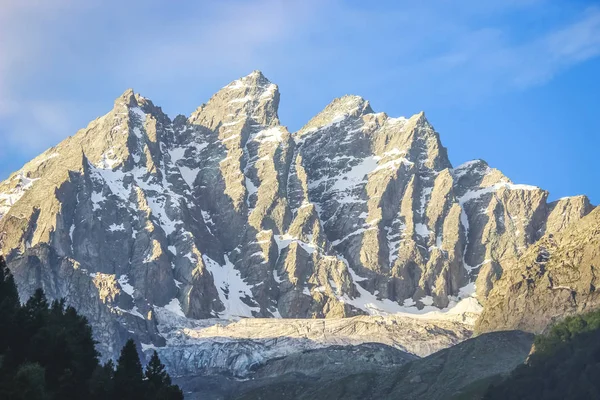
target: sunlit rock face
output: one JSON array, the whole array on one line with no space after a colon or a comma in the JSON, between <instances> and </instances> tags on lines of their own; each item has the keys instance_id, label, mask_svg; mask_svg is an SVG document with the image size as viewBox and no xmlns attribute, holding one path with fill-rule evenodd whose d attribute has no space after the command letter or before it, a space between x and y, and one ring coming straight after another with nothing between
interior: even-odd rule
<instances>
[{"instance_id":1,"label":"sunlit rock face","mask_svg":"<svg viewBox=\"0 0 600 400\"><path fill-rule=\"evenodd\" d=\"M171 119L149 100L129 90L115 100L113 109L55 147L40 155L0 184L0 246L14 272L23 300L41 286L51 298L64 297L90 319L104 355L113 356L128 337L135 337L144 349L165 346L167 336L156 314L164 313L186 320L216 318L330 318L450 310L459 304L462 311L479 312L506 265L511 265L545 234L557 234L581 220L592 208L586 198L580 197L547 203L548 192L536 187L515 184L483 161L473 161L453 169L438 134L422 113L407 118L393 118L373 111L368 101L354 95L336 99L297 132L290 133L278 118L279 89L257 71L224 87L190 116Z\"/></svg>"},{"instance_id":2,"label":"sunlit rock face","mask_svg":"<svg viewBox=\"0 0 600 400\"><path fill-rule=\"evenodd\" d=\"M517 329L538 333L544 332L549 325L567 316L591 311L600 307L600 294L597 289L600 284L598 269L600 265L600 208L597 208L575 224L571 224L559 233L551 231L526 251L519 259L504 265L504 272L501 279L497 281L489 295L484 312L477 324L477 331L484 332L498 330ZM562 199L553 205L553 214L560 213L564 219L573 218L580 214L581 206L590 207L585 198ZM564 226L562 221L558 226Z\"/></svg>"}]
</instances>

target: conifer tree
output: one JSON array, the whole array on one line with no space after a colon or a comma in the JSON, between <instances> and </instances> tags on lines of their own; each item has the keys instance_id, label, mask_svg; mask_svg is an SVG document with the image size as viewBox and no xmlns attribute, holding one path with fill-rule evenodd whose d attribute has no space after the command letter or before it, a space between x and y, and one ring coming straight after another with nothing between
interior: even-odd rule
<instances>
[{"instance_id":1,"label":"conifer tree","mask_svg":"<svg viewBox=\"0 0 600 400\"><path fill-rule=\"evenodd\" d=\"M110 360L105 364L97 367L92 376L90 384L90 390L91 400L111 400L115 398L114 389L114 364L112 360Z\"/></svg>"},{"instance_id":2,"label":"conifer tree","mask_svg":"<svg viewBox=\"0 0 600 400\"><path fill-rule=\"evenodd\" d=\"M171 385L171 379L167 372L166 372L164 364L162 364L156 351L154 351L152 356L146 368L145 375L148 382L156 388Z\"/></svg>"},{"instance_id":3,"label":"conifer tree","mask_svg":"<svg viewBox=\"0 0 600 400\"><path fill-rule=\"evenodd\" d=\"M178 386L174 385L170 385L162 388L156 392L154 396L154 400L183 400L184 396L182 390Z\"/></svg>"},{"instance_id":4,"label":"conifer tree","mask_svg":"<svg viewBox=\"0 0 600 400\"><path fill-rule=\"evenodd\" d=\"M149 395L148 398L152 398L158 400L183 400L183 394L178 386L173 385L170 377L165 368L164 364L162 364L156 351L155 350L146 368L145 375L149 391Z\"/></svg>"},{"instance_id":5,"label":"conifer tree","mask_svg":"<svg viewBox=\"0 0 600 400\"><path fill-rule=\"evenodd\" d=\"M45 323L49 314L49 304L42 288L38 288L30 299L25 303L24 309L28 331L33 334L39 331Z\"/></svg>"},{"instance_id":6,"label":"conifer tree","mask_svg":"<svg viewBox=\"0 0 600 400\"><path fill-rule=\"evenodd\" d=\"M0 304L6 304L15 309L20 305L18 293L14 278L11 272L8 268L4 258L0 255Z\"/></svg>"},{"instance_id":7,"label":"conifer tree","mask_svg":"<svg viewBox=\"0 0 600 400\"><path fill-rule=\"evenodd\" d=\"M42 289L38 289L25 304L21 306L14 279L4 260L0 256L0 399L31 400L77 400L81 399L98 400L120 399L125 400L183 400L183 394L179 387L172 384L164 366L155 351L144 373L134 340L129 340L122 350L116 370L112 361L100 366L91 327L85 317L79 315L73 307L66 306L65 300L54 300L50 305Z\"/></svg>"},{"instance_id":8,"label":"conifer tree","mask_svg":"<svg viewBox=\"0 0 600 400\"><path fill-rule=\"evenodd\" d=\"M12 274L8 268L3 257L0 255L0 327L3 327L0 330L0 354L3 354L7 349L11 340L11 335L13 335L15 330L14 327L16 313L20 305L17 289Z\"/></svg>"},{"instance_id":9,"label":"conifer tree","mask_svg":"<svg viewBox=\"0 0 600 400\"><path fill-rule=\"evenodd\" d=\"M135 400L144 398L144 393L143 370L135 344L133 340L129 339L123 348L119 357L115 373L115 398L126 400Z\"/></svg>"},{"instance_id":10,"label":"conifer tree","mask_svg":"<svg viewBox=\"0 0 600 400\"><path fill-rule=\"evenodd\" d=\"M99 364L98 360L99 354L95 349L96 342L93 338L93 334L92 329L85 317L79 315L73 307L70 306L65 309L64 315L60 324L63 328L68 339L69 352L75 355L71 361L71 368L79 381L84 382L90 379Z\"/></svg>"},{"instance_id":11,"label":"conifer tree","mask_svg":"<svg viewBox=\"0 0 600 400\"><path fill-rule=\"evenodd\" d=\"M45 371L43 367L36 363L32 364L27 363L22 365L17 372L12 383L12 387L8 395L10 399L19 400L48 400L49 398L46 391L45 376Z\"/></svg>"}]
</instances>

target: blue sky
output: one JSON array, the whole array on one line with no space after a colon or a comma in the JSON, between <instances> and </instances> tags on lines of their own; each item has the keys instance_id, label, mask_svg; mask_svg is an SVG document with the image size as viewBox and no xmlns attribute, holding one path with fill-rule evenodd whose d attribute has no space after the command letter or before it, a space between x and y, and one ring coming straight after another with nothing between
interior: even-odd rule
<instances>
[{"instance_id":1,"label":"blue sky","mask_svg":"<svg viewBox=\"0 0 600 400\"><path fill-rule=\"evenodd\" d=\"M356 93L371 101L373 108L393 116L407 116L423 110L440 135L454 165L481 157L519 183L535 184L550 191L552 198L587 193L595 204L600 203L600 167L597 162L600 137L600 2L579 0L415 1L270 0L226 1L0 0L0 180L30 159L83 127L91 120L110 110L114 99L130 86L162 107L169 115L188 114L230 81L260 68L281 90L280 118L294 131L337 96Z\"/></svg>"}]
</instances>

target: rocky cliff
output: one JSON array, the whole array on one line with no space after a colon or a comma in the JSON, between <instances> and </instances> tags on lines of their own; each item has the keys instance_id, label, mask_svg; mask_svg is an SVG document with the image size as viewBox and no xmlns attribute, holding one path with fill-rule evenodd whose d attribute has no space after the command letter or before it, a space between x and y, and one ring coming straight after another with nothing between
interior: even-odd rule
<instances>
[{"instance_id":1,"label":"rocky cliff","mask_svg":"<svg viewBox=\"0 0 600 400\"><path fill-rule=\"evenodd\" d=\"M327 366L321 366L322 374L313 376L304 373L303 366L310 363L320 353L295 355L293 360L280 360L270 363L257 370L257 379L249 382L235 383L236 389L234 393L224 398L249 400L304 399L350 400L387 399L420 400L475 399L480 397L478 392L484 391L490 382L499 380L525 361L530 351L533 341L533 335L518 331L508 331L485 334L438 352L425 358L412 361L400 366L390 362L387 368L377 368L376 362L365 363L360 371L350 362L338 366L334 373L327 374ZM286 361L292 363L294 373L281 367L278 369L288 373L275 376L270 380L264 378L263 370L268 373L273 364L286 364ZM185 386L191 399L204 398L201 394L195 394L195 385ZM365 352L365 348L357 348L356 352ZM334 363L335 358L330 356L328 362ZM473 390L473 386L480 386L481 390ZM320 358L325 358L329 354L323 353ZM363 353L358 353L358 357L364 357ZM370 359L377 359L374 355Z\"/></svg>"},{"instance_id":2,"label":"rocky cliff","mask_svg":"<svg viewBox=\"0 0 600 400\"><path fill-rule=\"evenodd\" d=\"M525 254L517 261L506 265L501 279L497 281L487 300L484 310L477 324L477 330L481 332L509 329L520 329L537 333L543 332L548 325L569 315L590 311L600 306L600 295L597 291L600 262L600 208L597 208L582 220L557 234L548 234L527 250ZM584 198L579 201L585 203Z\"/></svg>"},{"instance_id":3,"label":"rocky cliff","mask_svg":"<svg viewBox=\"0 0 600 400\"><path fill-rule=\"evenodd\" d=\"M288 357L300 352L325 349L332 346L356 346L366 343L379 343L416 357L423 357L457 344L471 337L473 332L472 322L463 320L463 313L435 313L417 318L413 315L359 316L349 318L303 319L248 318L237 321L211 320L195 320L174 316L169 311L158 309L159 333L167 340L165 347L155 348L170 372L175 376L226 375L241 379L253 379L257 377L255 370L270 360ZM155 346L143 345L143 350L154 350ZM362 352L367 357L368 351ZM330 365L329 369L336 368Z\"/></svg>"},{"instance_id":4,"label":"rocky cliff","mask_svg":"<svg viewBox=\"0 0 600 400\"><path fill-rule=\"evenodd\" d=\"M515 264L541 238L560 234L592 210L586 198L578 197L547 203L548 193L536 187L516 184L480 159L453 168L440 138L423 113L405 119L374 112L368 101L354 95L336 99L298 131L291 134L278 118L279 90L257 70L250 74L227 85L190 115L171 119L149 100L129 90L115 100L113 109L55 147L40 155L0 184L0 247L14 272L23 299L41 286L51 298L64 297L90 319L104 354L113 355L127 337L134 336L145 346L163 346L166 340L159 330L156 314L164 311L189 319L256 317L273 318L327 318L451 309L461 301L471 304L471 310L489 302L488 295L504 269Z\"/></svg>"}]
</instances>

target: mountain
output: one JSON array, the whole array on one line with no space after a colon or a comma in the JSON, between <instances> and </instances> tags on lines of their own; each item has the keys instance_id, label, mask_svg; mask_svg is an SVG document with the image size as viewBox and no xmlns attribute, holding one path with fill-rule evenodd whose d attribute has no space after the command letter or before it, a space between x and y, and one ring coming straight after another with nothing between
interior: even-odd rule
<instances>
[{"instance_id":1,"label":"mountain","mask_svg":"<svg viewBox=\"0 0 600 400\"><path fill-rule=\"evenodd\" d=\"M335 377L364 373L382 373L387 370L403 365L419 358L389 346L375 343L367 343L354 346L332 346L322 349L303 350L287 356L271 359L263 365L256 368L251 378L239 379L230 376L213 374L188 377L180 379L186 391L186 398L191 400L196 399L211 400L235 398L243 393L259 390L269 392L274 396L281 394L276 390L270 390L272 385L300 385L316 381L330 380Z\"/></svg>"},{"instance_id":2,"label":"mountain","mask_svg":"<svg viewBox=\"0 0 600 400\"><path fill-rule=\"evenodd\" d=\"M190 115L171 119L149 100L129 89L115 100L113 109L55 147L43 153L0 184L0 246L17 281L23 300L41 286L51 299L63 297L89 318L104 356L113 356L127 339L134 336L145 350L166 345L170 333L187 336L186 324L201 324L202 319L277 318L331 318L447 310L481 311L481 304L498 301L487 297L505 268L512 265L541 239L566 232L593 209L585 197L574 197L548 203L548 192L536 187L516 184L480 159L453 168L440 138L422 112L409 118L393 118L373 111L368 101L353 95L336 99L297 132L291 133L278 121L279 89L256 71L227 85Z\"/></svg>"},{"instance_id":3,"label":"mountain","mask_svg":"<svg viewBox=\"0 0 600 400\"><path fill-rule=\"evenodd\" d=\"M600 265L600 208L597 208L577 223L557 234L548 234L528 249L519 260L505 265L505 271L490 293L484 310L477 323L477 330L481 332L508 329L521 329L537 333L544 332L547 326L567 316L597 309L600 305L600 295L596 290L600 282L598 277Z\"/></svg>"},{"instance_id":4,"label":"mountain","mask_svg":"<svg viewBox=\"0 0 600 400\"><path fill-rule=\"evenodd\" d=\"M299 352L324 351L333 346L359 346L365 343L377 343L417 357L424 357L470 338L473 333L472 321L463 321L464 313L435 314L417 318L411 315L359 316L349 318L313 319L271 319L248 318L237 321L211 320L192 320L181 317L170 317L168 311L159 308L157 315L159 332L166 340L166 346L156 349L170 372L175 376L222 375L244 380L254 379L256 369L271 360L289 357ZM362 346L361 352L366 358L370 348ZM144 349L154 349L143 345ZM376 351L372 356L377 358Z\"/></svg>"},{"instance_id":5,"label":"mountain","mask_svg":"<svg viewBox=\"0 0 600 400\"><path fill-rule=\"evenodd\" d=\"M429 356L397 366L389 365L384 370L366 366L363 372L353 372L351 362L348 368L340 365L334 374L321 374L317 376L308 376L296 373L277 376L273 382L266 379L244 383L237 383L236 395L227 398L250 400L259 399L263 400L289 398L294 399L326 399L330 400L343 399L409 399L413 400L456 399L472 390L472 385L489 380L499 380L525 361L530 351L533 340L533 335L517 331L508 331L485 334ZM299 355L292 362L297 369L302 369L305 355ZM268 363L263 369L270 369Z\"/></svg>"}]
</instances>

